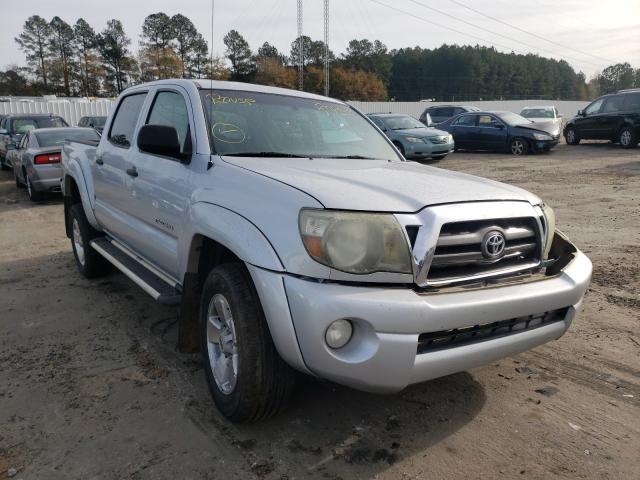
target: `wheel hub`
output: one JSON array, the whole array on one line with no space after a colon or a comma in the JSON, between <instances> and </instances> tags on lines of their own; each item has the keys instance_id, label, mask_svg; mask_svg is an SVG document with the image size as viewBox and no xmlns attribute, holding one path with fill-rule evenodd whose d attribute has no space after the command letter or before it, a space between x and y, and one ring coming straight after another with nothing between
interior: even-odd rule
<instances>
[{"instance_id":1,"label":"wheel hub","mask_svg":"<svg viewBox=\"0 0 640 480\"><path fill-rule=\"evenodd\" d=\"M82 241L82 237L79 225L78 220L74 218L72 226L72 235L73 239L74 247L78 261L84 267L85 260L85 256L84 247Z\"/></svg>"},{"instance_id":2,"label":"wheel hub","mask_svg":"<svg viewBox=\"0 0 640 480\"><path fill-rule=\"evenodd\" d=\"M231 394L235 388L237 382L238 364L238 354L235 327L230 306L225 296L221 294L215 294L210 301L207 312L207 321L206 326L208 357L215 382L220 390L227 395Z\"/></svg>"}]
</instances>

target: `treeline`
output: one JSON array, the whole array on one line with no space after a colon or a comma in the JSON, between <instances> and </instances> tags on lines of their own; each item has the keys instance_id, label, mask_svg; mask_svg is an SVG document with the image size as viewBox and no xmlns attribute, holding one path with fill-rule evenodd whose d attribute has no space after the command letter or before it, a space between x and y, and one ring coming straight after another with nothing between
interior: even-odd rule
<instances>
[{"instance_id":1,"label":"treeline","mask_svg":"<svg viewBox=\"0 0 640 480\"><path fill-rule=\"evenodd\" d=\"M320 41L304 36L291 42L290 52L282 52L266 41L255 51L236 29L224 35L225 57L210 57L208 44L189 19L179 14L172 17L160 12L145 17L136 55L131 50L132 42L117 19L109 20L102 31L96 32L83 18L71 25L57 16L48 21L37 15L28 18L16 42L25 55L27 67L13 67L0 73L0 95L114 96L130 85L163 78L204 78L227 79L293 88L298 87L299 44L303 42L304 90L317 93L324 93L323 63L327 54L331 65L330 95L343 99L371 101L381 100L412 101L427 99L442 101L462 101L524 98L567 99L591 99L598 95L624 88L640 87L640 69L634 69L627 63L611 65L588 81L582 72L576 73L568 63L535 55L506 54L489 47L444 45L436 49L406 48L391 51L379 40L355 39L350 41L342 54L336 55Z\"/></svg>"}]
</instances>

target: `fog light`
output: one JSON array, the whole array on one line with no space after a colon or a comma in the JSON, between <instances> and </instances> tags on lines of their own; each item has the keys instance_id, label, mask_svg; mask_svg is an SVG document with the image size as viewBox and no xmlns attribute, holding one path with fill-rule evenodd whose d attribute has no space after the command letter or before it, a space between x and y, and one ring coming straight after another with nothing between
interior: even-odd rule
<instances>
[{"instance_id":1,"label":"fog light","mask_svg":"<svg viewBox=\"0 0 640 480\"><path fill-rule=\"evenodd\" d=\"M325 335L325 340L328 346L334 349L337 349L342 347L348 343L353 333L353 328L351 322L346 319L340 319L331 323L331 324L327 329Z\"/></svg>"}]
</instances>

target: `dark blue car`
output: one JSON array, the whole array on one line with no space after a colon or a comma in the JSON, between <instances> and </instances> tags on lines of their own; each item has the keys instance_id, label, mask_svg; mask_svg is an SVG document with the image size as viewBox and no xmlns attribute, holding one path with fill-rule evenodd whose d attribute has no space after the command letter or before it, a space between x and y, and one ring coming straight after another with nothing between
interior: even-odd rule
<instances>
[{"instance_id":1,"label":"dark blue car","mask_svg":"<svg viewBox=\"0 0 640 480\"><path fill-rule=\"evenodd\" d=\"M498 151L511 153L515 155L523 155L531 152L548 151L559 142L559 132L556 126L540 123L535 123L515 113L504 111L493 111L491 112L474 112L464 113L438 124L438 128L452 134L457 149Z\"/></svg>"}]
</instances>

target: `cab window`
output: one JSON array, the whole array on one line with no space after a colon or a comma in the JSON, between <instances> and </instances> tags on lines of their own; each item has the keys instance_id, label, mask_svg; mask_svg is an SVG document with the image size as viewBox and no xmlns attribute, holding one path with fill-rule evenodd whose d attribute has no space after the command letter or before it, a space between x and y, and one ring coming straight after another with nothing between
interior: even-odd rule
<instances>
[{"instance_id":1,"label":"cab window","mask_svg":"<svg viewBox=\"0 0 640 480\"><path fill-rule=\"evenodd\" d=\"M624 109L627 111L636 111L634 112L640 111L640 92L636 93L630 93L625 95Z\"/></svg>"},{"instance_id":2,"label":"cab window","mask_svg":"<svg viewBox=\"0 0 640 480\"><path fill-rule=\"evenodd\" d=\"M480 115L479 118L478 125L479 127L488 128L498 128L501 124L496 118L490 115Z\"/></svg>"},{"instance_id":3,"label":"cab window","mask_svg":"<svg viewBox=\"0 0 640 480\"><path fill-rule=\"evenodd\" d=\"M112 124L109 136L110 142L119 147L124 148L130 148L133 141L133 137L138 118L147 94L143 93L140 94L133 94L123 98L120 103Z\"/></svg>"},{"instance_id":4,"label":"cab window","mask_svg":"<svg viewBox=\"0 0 640 480\"><path fill-rule=\"evenodd\" d=\"M469 127L471 126L475 126L476 122L476 115L463 115L459 117L454 121L454 125L459 126L465 126Z\"/></svg>"},{"instance_id":5,"label":"cab window","mask_svg":"<svg viewBox=\"0 0 640 480\"><path fill-rule=\"evenodd\" d=\"M148 117L147 124L170 126L176 129L181 147L181 153L191 153L191 143L188 112L184 98L181 94L170 91L162 91L157 94Z\"/></svg>"},{"instance_id":6,"label":"cab window","mask_svg":"<svg viewBox=\"0 0 640 480\"><path fill-rule=\"evenodd\" d=\"M602 113L610 113L617 112L622 110L623 102L623 95L615 95L605 99L604 105L602 109Z\"/></svg>"}]
</instances>

